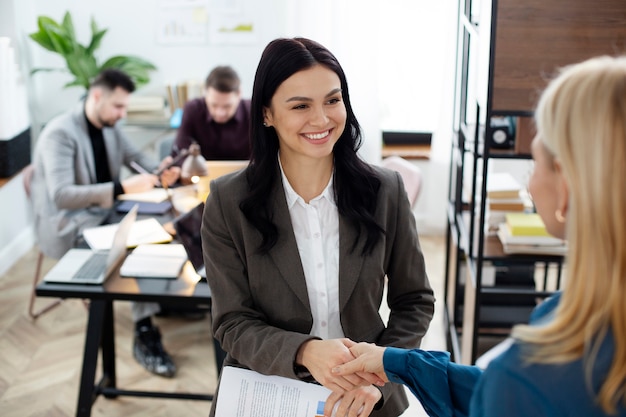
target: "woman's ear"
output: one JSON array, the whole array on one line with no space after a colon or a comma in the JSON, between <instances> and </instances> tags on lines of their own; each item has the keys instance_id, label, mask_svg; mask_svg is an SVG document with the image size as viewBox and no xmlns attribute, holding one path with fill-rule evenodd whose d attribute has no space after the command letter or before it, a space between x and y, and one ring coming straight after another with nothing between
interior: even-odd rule
<instances>
[{"instance_id":1,"label":"woman's ear","mask_svg":"<svg viewBox=\"0 0 626 417\"><path fill-rule=\"evenodd\" d=\"M569 201L569 186L563 173L562 165L556 158L554 162L556 172L558 177L556 186L557 188L557 211L559 211L564 218L567 218L568 209Z\"/></svg>"},{"instance_id":2,"label":"woman's ear","mask_svg":"<svg viewBox=\"0 0 626 417\"><path fill-rule=\"evenodd\" d=\"M269 108L265 107L263 109L263 123L265 127L273 126L273 120L271 112Z\"/></svg>"}]
</instances>

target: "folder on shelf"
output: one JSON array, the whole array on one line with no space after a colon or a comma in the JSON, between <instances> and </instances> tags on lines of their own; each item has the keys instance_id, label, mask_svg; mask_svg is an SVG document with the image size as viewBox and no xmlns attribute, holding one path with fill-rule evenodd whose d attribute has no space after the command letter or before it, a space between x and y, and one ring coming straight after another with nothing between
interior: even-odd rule
<instances>
[{"instance_id":1,"label":"folder on shelf","mask_svg":"<svg viewBox=\"0 0 626 417\"><path fill-rule=\"evenodd\" d=\"M488 175L487 182L487 195L489 198L512 199L520 198L520 192L522 188L521 184L508 172L501 172L497 173L492 173Z\"/></svg>"}]
</instances>

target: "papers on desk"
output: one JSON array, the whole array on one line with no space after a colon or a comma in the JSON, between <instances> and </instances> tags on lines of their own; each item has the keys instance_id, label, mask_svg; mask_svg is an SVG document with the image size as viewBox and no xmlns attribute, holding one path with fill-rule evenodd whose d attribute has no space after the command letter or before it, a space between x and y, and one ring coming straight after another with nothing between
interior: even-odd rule
<instances>
[{"instance_id":1,"label":"papers on desk","mask_svg":"<svg viewBox=\"0 0 626 417\"><path fill-rule=\"evenodd\" d=\"M325 403L331 391L322 386L315 384L279 376L268 376L250 370L227 366L221 372L219 396L216 407L216 415L223 416L255 417L262 416L280 416L307 417L322 416Z\"/></svg>"},{"instance_id":2,"label":"papers on desk","mask_svg":"<svg viewBox=\"0 0 626 417\"><path fill-rule=\"evenodd\" d=\"M126 258L120 270L120 275L125 277L144 278L157 278L176 279L179 275L182 268L187 259L187 255L184 247L180 244L143 244L136 247Z\"/></svg>"},{"instance_id":3,"label":"papers on desk","mask_svg":"<svg viewBox=\"0 0 626 417\"><path fill-rule=\"evenodd\" d=\"M137 221L133 224L127 242L127 247L132 248L141 244L156 243L164 243L171 242L173 238L155 218L149 218ZM107 250L111 248L113 242L113 238L119 224L118 223L83 229L83 237L90 247L95 250Z\"/></svg>"},{"instance_id":4,"label":"papers on desk","mask_svg":"<svg viewBox=\"0 0 626 417\"><path fill-rule=\"evenodd\" d=\"M116 197L120 200L130 200L138 202L148 202L159 203L164 201L168 199L167 191L163 188L154 188L145 192L126 194L122 194Z\"/></svg>"}]
</instances>

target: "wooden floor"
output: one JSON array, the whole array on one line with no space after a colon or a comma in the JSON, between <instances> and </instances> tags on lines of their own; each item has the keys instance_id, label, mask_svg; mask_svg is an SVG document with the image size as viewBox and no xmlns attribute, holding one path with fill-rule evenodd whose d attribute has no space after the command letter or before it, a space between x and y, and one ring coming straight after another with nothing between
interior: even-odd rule
<instances>
[{"instance_id":1,"label":"wooden floor","mask_svg":"<svg viewBox=\"0 0 626 417\"><path fill-rule=\"evenodd\" d=\"M85 307L80 300L68 300L36 320L31 320L27 312L37 252L33 249L22 258L4 275L0 277L0 416L5 417L67 417L75 415L87 315ZM173 318L156 318L156 323L161 329L164 345L177 364L178 372L175 378L169 379L153 376L137 364L132 357L132 323L129 302L118 302L114 304L118 387L133 390L153 390L179 392L212 393L217 383L211 338L210 318L194 321ZM92 416L156 417L207 416L211 404L206 401L121 397L114 399L99 397L93 407ZM422 237L421 242L426 257L427 269L438 300L442 300L444 256L443 237ZM430 349L445 349L441 302L438 302L433 322L422 347ZM425 416L416 400L412 399L411 409L405 412L405 416ZM41 306L49 302L49 298L38 298L36 305ZM47 262L44 269L49 269L53 263Z\"/></svg>"}]
</instances>

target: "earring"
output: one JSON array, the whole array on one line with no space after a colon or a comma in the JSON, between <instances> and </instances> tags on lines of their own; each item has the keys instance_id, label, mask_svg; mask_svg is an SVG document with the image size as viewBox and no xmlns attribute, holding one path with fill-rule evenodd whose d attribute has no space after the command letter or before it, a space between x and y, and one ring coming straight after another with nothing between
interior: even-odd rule
<instances>
[{"instance_id":1,"label":"earring","mask_svg":"<svg viewBox=\"0 0 626 417\"><path fill-rule=\"evenodd\" d=\"M263 122L263 126L265 127L269 127L268 126L267 122Z\"/></svg>"},{"instance_id":2,"label":"earring","mask_svg":"<svg viewBox=\"0 0 626 417\"><path fill-rule=\"evenodd\" d=\"M566 221L565 217L563 215L561 210L559 209L558 208L555 212L555 216L556 220L560 223L565 223Z\"/></svg>"}]
</instances>

